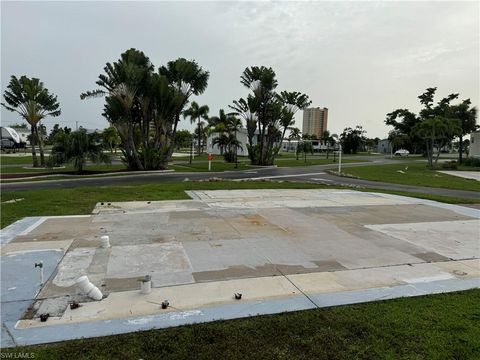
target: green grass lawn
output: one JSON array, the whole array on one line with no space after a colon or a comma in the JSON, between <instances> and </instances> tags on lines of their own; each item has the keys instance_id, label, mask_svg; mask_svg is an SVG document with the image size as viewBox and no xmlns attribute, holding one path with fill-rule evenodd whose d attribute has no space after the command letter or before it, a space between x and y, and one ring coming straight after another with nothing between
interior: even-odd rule
<instances>
[{"instance_id":1,"label":"green grass lawn","mask_svg":"<svg viewBox=\"0 0 480 360\"><path fill-rule=\"evenodd\" d=\"M147 183L142 185L104 186L81 187L66 189L29 190L13 192L2 190L2 202L23 197L23 201L12 203L3 203L1 210L1 228L19 219L28 216L76 215L90 214L97 202L148 200L166 200L189 199L185 191L199 189L203 190L224 189L254 189L277 188L323 188L327 187L314 184L259 182L193 182L171 183Z\"/></svg>"},{"instance_id":2,"label":"green grass lawn","mask_svg":"<svg viewBox=\"0 0 480 360\"><path fill-rule=\"evenodd\" d=\"M32 165L32 157L31 155L21 156L9 156L1 155L0 158L0 164L3 165L10 165L19 164ZM40 162L40 158L38 154L38 159Z\"/></svg>"},{"instance_id":3,"label":"green grass lawn","mask_svg":"<svg viewBox=\"0 0 480 360\"><path fill-rule=\"evenodd\" d=\"M68 165L63 168L54 169L46 168L28 168L28 164L24 166L1 166L1 174L32 174L32 176L39 174L54 174L71 173L75 171L75 170L72 166ZM123 170L127 170L125 165L121 164L89 164L83 169L87 172L103 172Z\"/></svg>"},{"instance_id":4,"label":"green grass lawn","mask_svg":"<svg viewBox=\"0 0 480 360\"><path fill-rule=\"evenodd\" d=\"M33 353L36 359L238 359L316 359L320 360L383 359L426 359L433 360L456 359L480 359L480 289L413 298L403 298L377 302L320 309L185 326L167 329L146 331L113 336L68 341L56 344L5 349L4 352L16 352Z\"/></svg>"},{"instance_id":5,"label":"green grass lawn","mask_svg":"<svg viewBox=\"0 0 480 360\"><path fill-rule=\"evenodd\" d=\"M381 165L357 167L350 167L344 170L345 173L367 180L377 181L410 185L454 189L476 191L480 191L480 182L474 180L466 179L445 174L432 170L428 169L426 163L415 163L410 162L404 163ZM400 170L406 173L397 172ZM408 166L408 170L404 169Z\"/></svg>"},{"instance_id":6,"label":"green grass lawn","mask_svg":"<svg viewBox=\"0 0 480 360\"><path fill-rule=\"evenodd\" d=\"M336 186L308 183L293 182L231 181L222 181L220 182L193 182L171 183L151 183L117 186L102 186L80 187L68 189L53 189L14 191L2 190L1 197L3 202L15 199L25 199L19 202L9 203L2 203L1 210L1 228L6 226L24 217L31 216L77 215L90 214L97 202L148 200L166 200L189 199L184 190L248 189L296 188L303 189L328 188L341 188ZM449 203L475 203L476 201L471 199L394 191L367 189L358 189L362 191L374 191L429 199Z\"/></svg>"}]
</instances>

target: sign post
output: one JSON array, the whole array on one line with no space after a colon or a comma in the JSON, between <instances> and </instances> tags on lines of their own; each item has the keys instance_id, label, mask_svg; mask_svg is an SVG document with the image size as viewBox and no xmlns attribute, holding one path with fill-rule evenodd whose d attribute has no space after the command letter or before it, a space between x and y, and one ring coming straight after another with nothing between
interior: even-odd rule
<instances>
[{"instance_id":1,"label":"sign post","mask_svg":"<svg viewBox=\"0 0 480 360\"><path fill-rule=\"evenodd\" d=\"M339 158L338 169L338 173L341 174L341 162L342 150L342 146L340 143L339 148Z\"/></svg>"},{"instance_id":2,"label":"sign post","mask_svg":"<svg viewBox=\"0 0 480 360\"><path fill-rule=\"evenodd\" d=\"M210 152L208 155L208 171L211 171L211 163L213 159L213 156Z\"/></svg>"}]
</instances>

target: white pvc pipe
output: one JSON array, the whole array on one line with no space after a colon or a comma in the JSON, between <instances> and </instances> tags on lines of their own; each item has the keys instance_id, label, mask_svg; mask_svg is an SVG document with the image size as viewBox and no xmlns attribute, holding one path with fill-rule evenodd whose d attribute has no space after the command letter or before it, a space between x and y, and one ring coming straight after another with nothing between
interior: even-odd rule
<instances>
[{"instance_id":1,"label":"white pvc pipe","mask_svg":"<svg viewBox=\"0 0 480 360\"><path fill-rule=\"evenodd\" d=\"M105 235L103 236L101 236L101 247L104 248L108 248L110 247L109 236Z\"/></svg>"},{"instance_id":2,"label":"white pvc pipe","mask_svg":"<svg viewBox=\"0 0 480 360\"><path fill-rule=\"evenodd\" d=\"M142 281L141 284L141 293L146 295L147 294L151 293L151 280L147 280L149 281Z\"/></svg>"},{"instance_id":3,"label":"white pvc pipe","mask_svg":"<svg viewBox=\"0 0 480 360\"><path fill-rule=\"evenodd\" d=\"M76 281L76 285L81 289L82 293L93 299L98 301L102 300L103 296L100 290L94 285L90 282L87 276L80 276Z\"/></svg>"}]
</instances>

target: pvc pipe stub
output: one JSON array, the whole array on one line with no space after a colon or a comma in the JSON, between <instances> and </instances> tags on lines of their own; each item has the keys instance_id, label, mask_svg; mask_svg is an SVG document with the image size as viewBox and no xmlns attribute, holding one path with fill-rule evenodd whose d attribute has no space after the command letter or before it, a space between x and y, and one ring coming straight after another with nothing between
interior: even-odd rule
<instances>
[{"instance_id":1,"label":"pvc pipe stub","mask_svg":"<svg viewBox=\"0 0 480 360\"><path fill-rule=\"evenodd\" d=\"M108 248L110 247L109 236L105 235L103 236L101 236L101 247L104 248Z\"/></svg>"}]
</instances>

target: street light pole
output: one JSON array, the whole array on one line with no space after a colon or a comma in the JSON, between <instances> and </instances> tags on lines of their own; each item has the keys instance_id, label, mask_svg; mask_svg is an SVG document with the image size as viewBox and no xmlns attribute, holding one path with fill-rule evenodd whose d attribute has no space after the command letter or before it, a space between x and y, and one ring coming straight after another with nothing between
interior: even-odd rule
<instances>
[{"instance_id":1,"label":"street light pole","mask_svg":"<svg viewBox=\"0 0 480 360\"><path fill-rule=\"evenodd\" d=\"M339 160L338 169L338 173L341 174L341 167L342 163L341 165L342 150L342 146L340 143L339 148Z\"/></svg>"},{"instance_id":2,"label":"street light pole","mask_svg":"<svg viewBox=\"0 0 480 360\"><path fill-rule=\"evenodd\" d=\"M190 147L190 159L189 163L192 164L193 154L193 144L194 140L193 135L191 140Z\"/></svg>"}]
</instances>

